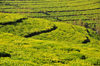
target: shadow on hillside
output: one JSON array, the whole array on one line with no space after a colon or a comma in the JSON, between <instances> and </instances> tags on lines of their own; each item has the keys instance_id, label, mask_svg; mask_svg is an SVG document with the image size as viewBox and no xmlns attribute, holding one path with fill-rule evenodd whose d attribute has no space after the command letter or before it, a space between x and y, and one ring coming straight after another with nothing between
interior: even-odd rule
<instances>
[{"instance_id":1,"label":"shadow on hillside","mask_svg":"<svg viewBox=\"0 0 100 66\"><path fill-rule=\"evenodd\" d=\"M0 57L11 57L11 55L7 53L3 52L0 52Z\"/></svg>"},{"instance_id":2,"label":"shadow on hillside","mask_svg":"<svg viewBox=\"0 0 100 66\"><path fill-rule=\"evenodd\" d=\"M28 18L22 18L14 22L13 21L11 22L4 23L0 23L0 25L10 25L18 23L20 23L24 20Z\"/></svg>"},{"instance_id":3,"label":"shadow on hillside","mask_svg":"<svg viewBox=\"0 0 100 66\"><path fill-rule=\"evenodd\" d=\"M90 42L90 40L86 35L86 39L81 43L87 44L86 43Z\"/></svg>"},{"instance_id":4,"label":"shadow on hillside","mask_svg":"<svg viewBox=\"0 0 100 66\"><path fill-rule=\"evenodd\" d=\"M30 37L37 35L44 33L47 33L57 29L57 28L58 27L54 26L50 29L41 31L32 33L28 35L24 36L25 37L27 38Z\"/></svg>"}]
</instances>

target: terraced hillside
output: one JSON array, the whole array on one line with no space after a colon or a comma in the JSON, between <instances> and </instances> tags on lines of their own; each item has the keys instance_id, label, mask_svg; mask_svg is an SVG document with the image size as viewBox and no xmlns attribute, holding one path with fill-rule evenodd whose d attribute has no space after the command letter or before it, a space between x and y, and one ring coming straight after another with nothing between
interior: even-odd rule
<instances>
[{"instance_id":1,"label":"terraced hillside","mask_svg":"<svg viewBox=\"0 0 100 66\"><path fill-rule=\"evenodd\" d=\"M96 25L100 25L99 22L100 12L99 0L52 0L5 0L0 0L0 66L100 66L100 35L98 35L100 27ZM94 27L92 28L94 29L90 29L89 27ZM95 30L94 28L98 28L98 30ZM79 23L80 25L80 26L78 25ZM85 27L82 26L84 25Z\"/></svg>"},{"instance_id":2,"label":"terraced hillside","mask_svg":"<svg viewBox=\"0 0 100 66\"><path fill-rule=\"evenodd\" d=\"M85 66L91 66L100 65L100 50L100 42L98 39L98 35L96 35L96 32L84 27L72 25L72 24L56 22L52 22L45 19L35 18L29 18L22 16L18 14L10 14L0 13L3 15L0 15L0 22L1 20L0 27L0 65L3 66L21 66L19 65L24 66L41 66L39 65L46 66L44 65L49 66L49 65L56 66L61 66L65 65L70 66L78 66L76 65ZM17 17L19 18L16 19L16 16ZM5 19L6 17L6 20L2 20ZM15 16L15 19L14 17L12 16ZM8 19L12 18L11 19L11 20ZM20 16L22 17L19 17Z\"/></svg>"},{"instance_id":3,"label":"terraced hillside","mask_svg":"<svg viewBox=\"0 0 100 66\"><path fill-rule=\"evenodd\" d=\"M12 1L8 0L1 1L2 3L1 2L0 12L7 13L20 13L25 15L25 13L28 17L39 18L46 18L52 20L59 21L70 22L82 20L84 22L95 23L96 16L97 17L99 17L100 15L100 1L98 0L66 0L68 1L64 0L60 1L62 0L32 0L34 1L30 0L26 0L24 1L16 0Z\"/></svg>"}]
</instances>

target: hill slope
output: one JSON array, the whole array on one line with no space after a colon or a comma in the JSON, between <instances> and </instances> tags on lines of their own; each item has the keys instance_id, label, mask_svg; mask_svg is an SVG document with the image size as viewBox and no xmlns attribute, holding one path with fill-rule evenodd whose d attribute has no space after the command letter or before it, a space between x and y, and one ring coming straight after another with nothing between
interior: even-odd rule
<instances>
[{"instance_id":1,"label":"hill slope","mask_svg":"<svg viewBox=\"0 0 100 66\"><path fill-rule=\"evenodd\" d=\"M29 17L38 18L44 18L49 19L54 21L58 21L71 22L75 21L77 22L81 20L81 21L87 23L85 22L91 23L95 23L96 21L94 20L98 18L96 17L100 17L100 1L98 0L83 0L85 1L81 0L61 0L63 1L59 0L50 0L52 1L48 0L28 0L22 1L18 0L10 1L12 0L9 0L5 1L1 1L2 3L0 9L1 12L6 13L18 13L23 14Z\"/></svg>"},{"instance_id":2,"label":"hill slope","mask_svg":"<svg viewBox=\"0 0 100 66\"><path fill-rule=\"evenodd\" d=\"M100 32L99 27L100 29L100 26L98 26L100 21L100 1L98 0L0 0L0 66L100 66L100 36L96 34Z\"/></svg>"},{"instance_id":3,"label":"hill slope","mask_svg":"<svg viewBox=\"0 0 100 66\"><path fill-rule=\"evenodd\" d=\"M42 65L43 66L64 66L78 66L76 65L85 66L89 66L100 65L100 41L96 39L96 32L86 28L80 26L76 26L71 24L66 23L52 22L45 19L35 18L30 18L22 17L26 19L22 19L21 21L18 21L20 18L19 19L11 20L13 22L9 23L9 19L7 22L7 20L3 22L2 19L4 19L6 16L5 17L2 17L1 20L2 24L0 24L1 27L0 28L0 65L3 66L26 66L34 66L32 65L38 66ZM13 14L8 14L7 16L10 16ZM94 34L95 36L95 37L93 36ZM13 17L9 17L11 18ZM17 20L18 22L16 22ZM5 24L6 22L6 26Z\"/></svg>"}]
</instances>

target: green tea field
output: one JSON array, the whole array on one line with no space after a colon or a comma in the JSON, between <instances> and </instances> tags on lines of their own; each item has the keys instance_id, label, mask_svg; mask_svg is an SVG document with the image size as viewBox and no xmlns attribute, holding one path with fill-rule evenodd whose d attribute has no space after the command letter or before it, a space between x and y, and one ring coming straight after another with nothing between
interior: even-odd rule
<instances>
[{"instance_id":1,"label":"green tea field","mask_svg":"<svg viewBox=\"0 0 100 66\"><path fill-rule=\"evenodd\" d=\"M98 0L0 0L0 66L100 66L100 1Z\"/></svg>"}]
</instances>

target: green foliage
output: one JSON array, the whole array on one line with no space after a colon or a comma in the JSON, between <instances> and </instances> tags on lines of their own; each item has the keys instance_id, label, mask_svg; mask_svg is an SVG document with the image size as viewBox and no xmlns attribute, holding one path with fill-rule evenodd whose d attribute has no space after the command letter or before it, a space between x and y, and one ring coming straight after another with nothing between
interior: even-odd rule
<instances>
[{"instance_id":1,"label":"green foliage","mask_svg":"<svg viewBox=\"0 0 100 66\"><path fill-rule=\"evenodd\" d=\"M5 13L7 14L3 13L0 13L0 23L4 23L11 22L15 22L15 21L24 17L26 17L18 14L11 14Z\"/></svg>"},{"instance_id":2,"label":"green foliage","mask_svg":"<svg viewBox=\"0 0 100 66\"><path fill-rule=\"evenodd\" d=\"M13 25L6 25L5 27L5 25L1 28L0 29L1 32L5 32L12 33L16 35L23 36L27 35L31 33L37 32L49 29L51 29L54 25L47 20L34 18L35 19L29 18L27 19L22 21L22 23L17 23Z\"/></svg>"},{"instance_id":3,"label":"green foliage","mask_svg":"<svg viewBox=\"0 0 100 66\"><path fill-rule=\"evenodd\" d=\"M22 1L18 0L10 1L6 0L8 1L0 1L3 2L2 7L0 7L1 8L0 11L3 12L18 13L23 14L29 17L29 16L32 17L37 17L49 19L51 20L52 19L53 21L57 21L61 20L59 21L69 22L78 21L79 21L81 18L83 22L93 23L94 22L92 21L97 22L91 19L93 19L97 16L100 16L100 15L99 11L100 13L99 1L97 0L83 0L85 1L81 0L73 0L75 1L67 0L68 1L64 0L60 1L61 0L50 0L52 1L48 0L49 1L45 0L37 0L39 1L33 0L35 1L29 0L24 0Z\"/></svg>"},{"instance_id":4,"label":"green foliage","mask_svg":"<svg viewBox=\"0 0 100 66\"><path fill-rule=\"evenodd\" d=\"M95 0L70 0L45 0L26 0L20 1L22 0L9 1L11 0L7 1L1 0L0 3L0 12L4 12L5 13L0 13L0 66L99 66L100 64L100 41L98 40L100 37L96 34L97 32L87 28L80 26L76 25L72 25L72 23L72 22L76 22L76 24L83 25L80 23L89 23L88 27L94 28L95 24L89 24L91 23L95 23L97 22L96 18L100 16L99 13L100 9L98 5L99 5L100 2L97 0L93 1ZM40 19L42 18L47 18L45 19ZM33 18L36 17L38 18ZM67 24L70 23L71 23L71 24Z\"/></svg>"},{"instance_id":5,"label":"green foliage","mask_svg":"<svg viewBox=\"0 0 100 66\"><path fill-rule=\"evenodd\" d=\"M88 46L88 44L84 45L86 44L75 44L71 42L59 42L53 41L41 40L37 40L29 38L27 38L16 36L12 34L6 33L0 33L0 52L10 53L9 54L11 55L11 59L10 57L1 57L0 64L4 66L4 65L8 66L12 65L16 66L21 65L31 65L29 66L36 65L55 65L53 66L58 65L62 65L60 66L67 65L71 66L75 65L73 66L81 65L79 66L89 65L93 66L93 65L98 63L100 61L92 58L94 57L99 58L100 58L99 51L100 46L96 43L94 44L97 46L91 46L91 42Z\"/></svg>"}]
</instances>

